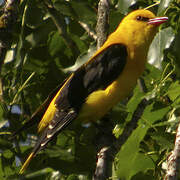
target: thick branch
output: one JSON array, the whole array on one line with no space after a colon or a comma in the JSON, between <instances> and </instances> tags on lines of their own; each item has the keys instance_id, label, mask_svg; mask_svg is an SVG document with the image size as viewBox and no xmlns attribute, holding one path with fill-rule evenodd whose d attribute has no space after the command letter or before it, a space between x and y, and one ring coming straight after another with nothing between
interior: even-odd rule
<instances>
[{"instance_id":1,"label":"thick branch","mask_svg":"<svg viewBox=\"0 0 180 180\"><path fill-rule=\"evenodd\" d=\"M180 123L179 123L176 135L175 145L174 149L171 154L168 158L167 163L168 167L166 173L166 175L164 179L167 180L176 180L178 179L178 175L180 166Z\"/></svg>"},{"instance_id":2,"label":"thick branch","mask_svg":"<svg viewBox=\"0 0 180 180\"><path fill-rule=\"evenodd\" d=\"M108 30L108 25L109 9L109 0L100 0L98 6L97 23L96 30L98 39L97 40L97 49L101 47L107 38L108 33L107 28Z\"/></svg>"},{"instance_id":3,"label":"thick branch","mask_svg":"<svg viewBox=\"0 0 180 180\"><path fill-rule=\"evenodd\" d=\"M107 134L102 134L97 136L98 140L97 147L98 150L97 161L95 172L93 178L93 180L101 180L108 179L111 175L111 171L109 174L109 164L110 162L110 165L113 160L113 156L111 156L112 152L111 154L112 147L111 149L112 142L113 144L112 131L111 133L112 126L109 126L109 123L103 127L102 126L103 130ZM98 49L102 46L105 41L107 37L108 32L107 31L108 24L109 8L109 1L107 0L100 0L98 6L97 23L96 27L97 37L97 49ZM107 131L109 132L108 134Z\"/></svg>"}]
</instances>

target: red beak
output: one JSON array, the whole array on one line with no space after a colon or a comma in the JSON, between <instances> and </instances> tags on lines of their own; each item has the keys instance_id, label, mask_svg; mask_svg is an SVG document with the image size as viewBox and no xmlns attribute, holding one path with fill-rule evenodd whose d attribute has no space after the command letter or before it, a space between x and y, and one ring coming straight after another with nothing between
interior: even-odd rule
<instances>
[{"instance_id":1,"label":"red beak","mask_svg":"<svg viewBox=\"0 0 180 180\"><path fill-rule=\"evenodd\" d=\"M158 26L163 23L167 22L168 18L169 17L156 17L158 18L149 19L148 24L157 25Z\"/></svg>"}]
</instances>

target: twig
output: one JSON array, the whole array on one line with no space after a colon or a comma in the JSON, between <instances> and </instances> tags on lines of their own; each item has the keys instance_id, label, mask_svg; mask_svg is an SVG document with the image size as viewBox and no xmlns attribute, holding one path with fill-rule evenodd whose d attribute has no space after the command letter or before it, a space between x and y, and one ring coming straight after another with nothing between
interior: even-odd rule
<instances>
[{"instance_id":1,"label":"twig","mask_svg":"<svg viewBox=\"0 0 180 180\"><path fill-rule=\"evenodd\" d=\"M165 180L176 180L178 179L178 175L180 166L180 123L179 123L176 135L176 137L174 149L171 153L172 154L168 157L167 164L168 167L167 168L166 175L164 179Z\"/></svg>"},{"instance_id":2,"label":"twig","mask_svg":"<svg viewBox=\"0 0 180 180\"><path fill-rule=\"evenodd\" d=\"M78 21L81 26L86 30L90 37L91 37L96 41L97 40L97 36L95 32L88 26L89 25L81 21Z\"/></svg>"},{"instance_id":3,"label":"twig","mask_svg":"<svg viewBox=\"0 0 180 180\"><path fill-rule=\"evenodd\" d=\"M153 4L143 9L149 9L159 4L160 4L161 1L160 0L156 0L158 1Z\"/></svg>"},{"instance_id":4,"label":"twig","mask_svg":"<svg viewBox=\"0 0 180 180\"><path fill-rule=\"evenodd\" d=\"M76 58L80 53L80 52L77 46L72 39L68 36L66 28L67 25L66 24L64 16L59 12L51 5L45 4L48 2L44 3L43 4L45 8L49 14L52 20L56 26L58 30L59 34L60 34L64 41L67 46L68 47L69 47L72 52L72 53Z\"/></svg>"},{"instance_id":5,"label":"twig","mask_svg":"<svg viewBox=\"0 0 180 180\"><path fill-rule=\"evenodd\" d=\"M21 88L20 86L12 101L10 104L11 105L15 104L16 100L17 100L18 96L21 92L26 86L29 81L30 81L33 76L34 76L35 72L31 73L31 74L22 85Z\"/></svg>"}]
</instances>

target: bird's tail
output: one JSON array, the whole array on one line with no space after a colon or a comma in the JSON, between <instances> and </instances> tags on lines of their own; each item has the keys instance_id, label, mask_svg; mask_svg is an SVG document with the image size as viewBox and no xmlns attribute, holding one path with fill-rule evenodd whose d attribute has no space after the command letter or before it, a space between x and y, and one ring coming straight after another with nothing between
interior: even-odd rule
<instances>
[{"instance_id":1,"label":"bird's tail","mask_svg":"<svg viewBox=\"0 0 180 180\"><path fill-rule=\"evenodd\" d=\"M19 173L22 174L25 170L34 156L40 151L45 148L45 147L53 138L56 135L62 130L77 117L77 113L76 112L72 110L67 113L68 112L62 112L57 110L54 117L51 121L49 125L46 128L37 142L33 150L21 168Z\"/></svg>"},{"instance_id":2,"label":"bird's tail","mask_svg":"<svg viewBox=\"0 0 180 180\"><path fill-rule=\"evenodd\" d=\"M25 162L21 168L19 172L19 174L23 174L25 170L34 156L35 156L35 154L33 151L28 157Z\"/></svg>"}]
</instances>

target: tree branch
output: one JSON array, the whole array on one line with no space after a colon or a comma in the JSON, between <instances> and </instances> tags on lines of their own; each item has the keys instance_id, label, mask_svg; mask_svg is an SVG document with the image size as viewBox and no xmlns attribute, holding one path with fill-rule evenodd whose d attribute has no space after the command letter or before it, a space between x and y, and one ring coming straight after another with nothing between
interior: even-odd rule
<instances>
[{"instance_id":1,"label":"tree branch","mask_svg":"<svg viewBox=\"0 0 180 180\"><path fill-rule=\"evenodd\" d=\"M89 25L81 21L78 21L80 25L84 28L89 35L91 37L96 41L97 40L97 36L95 32L88 26Z\"/></svg>"},{"instance_id":2,"label":"tree branch","mask_svg":"<svg viewBox=\"0 0 180 180\"><path fill-rule=\"evenodd\" d=\"M73 55L75 55L75 59L80 53L80 52L77 46L74 42L69 36L67 33L66 26L67 26L65 20L64 16L59 12L52 6L48 4L44 3L43 3L52 20L56 26L59 33L63 39L65 43L71 50Z\"/></svg>"},{"instance_id":3,"label":"tree branch","mask_svg":"<svg viewBox=\"0 0 180 180\"><path fill-rule=\"evenodd\" d=\"M6 0L6 3L2 11L3 12L1 17L0 18L0 72L1 74L2 65L3 65L7 50L10 48L12 41L12 37L13 27L17 20L18 10L17 12L18 6L20 1L18 0ZM2 80L0 76L0 100L1 102L3 100L2 95L3 97L2 86Z\"/></svg>"},{"instance_id":4,"label":"tree branch","mask_svg":"<svg viewBox=\"0 0 180 180\"><path fill-rule=\"evenodd\" d=\"M102 180L106 179L111 176L111 175L113 173L109 172L109 161L111 165L113 160L113 156L111 156L112 152L111 154L112 149L111 147L113 140L112 131L111 133L112 127L112 126L107 123L103 122L102 128L105 133L97 135L97 141L98 139L97 147L98 151L96 167L95 172L93 178L93 180ZM108 25L109 7L109 1L107 0L100 0L98 6L97 23L96 27L97 37L97 49L99 49L103 44L107 38L108 33L107 30Z\"/></svg>"},{"instance_id":5,"label":"tree branch","mask_svg":"<svg viewBox=\"0 0 180 180\"><path fill-rule=\"evenodd\" d=\"M165 178L163 179L168 180L178 180L178 176L180 165L180 123L179 123L176 135L176 137L174 149L171 153L172 154L168 157L167 164L168 165Z\"/></svg>"},{"instance_id":6,"label":"tree branch","mask_svg":"<svg viewBox=\"0 0 180 180\"><path fill-rule=\"evenodd\" d=\"M107 38L108 33L107 28L108 30L108 26L109 10L109 0L100 0L98 6L97 22L96 29L98 39L97 40L97 49L101 47Z\"/></svg>"}]
</instances>

